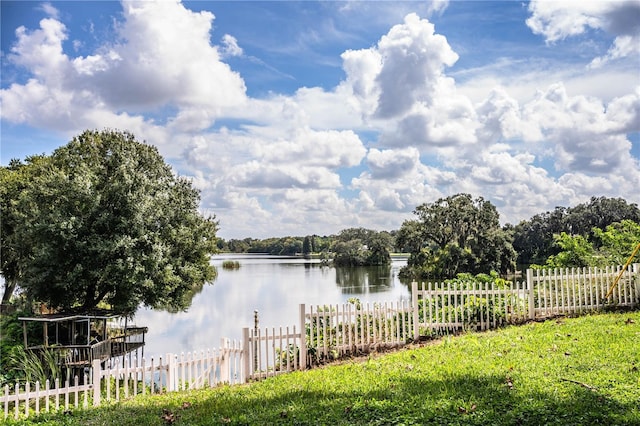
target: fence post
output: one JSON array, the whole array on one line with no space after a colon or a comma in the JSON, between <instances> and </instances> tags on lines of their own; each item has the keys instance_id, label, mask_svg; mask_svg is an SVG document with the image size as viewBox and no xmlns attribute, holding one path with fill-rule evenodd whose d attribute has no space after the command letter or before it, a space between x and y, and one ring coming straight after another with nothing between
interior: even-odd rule
<instances>
[{"instance_id":1,"label":"fence post","mask_svg":"<svg viewBox=\"0 0 640 426\"><path fill-rule=\"evenodd\" d=\"M229 338L221 338L221 346L220 353L221 357L220 366L220 381L224 383L231 383L232 372L231 369L231 353L230 349L231 345Z\"/></svg>"},{"instance_id":2,"label":"fence post","mask_svg":"<svg viewBox=\"0 0 640 426\"><path fill-rule=\"evenodd\" d=\"M177 373L176 362L176 355L171 353L167 353L166 357L167 361L167 392L176 391L177 389L177 382L176 377Z\"/></svg>"},{"instance_id":3,"label":"fence post","mask_svg":"<svg viewBox=\"0 0 640 426\"><path fill-rule=\"evenodd\" d=\"M258 359L258 352L259 338L258 340L259 332L259 323L258 310L254 310L254 323L253 346L253 370L254 372L259 370Z\"/></svg>"},{"instance_id":4,"label":"fence post","mask_svg":"<svg viewBox=\"0 0 640 426\"><path fill-rule=\"evenodd\" d=\"M535 319L535 304L534 291L533 270L529 268L527 270L527 289L528 297L529 317L530 321Z\"/></svg>"},{"instance_id":5,"label":"fence post","mask_svg":"<svg viewBox=\"0 0 640 426\"><path fill-rule=\"evenodd\" d=\"M250 365L250 349L249 328L245 326L242 330L243 336L242 356L244 379L241 381L248 382L251 376Z\"/></svg>"},{"instance_id":6,"label":"fence post","mask_svg":"<svg viewBox=\"0 0 640 426\"><path fill-rule=\"evenodd\" d=\"M305 304L300 304L299 308L300 320L300 353L299 358L300 368L303 370L307 368L307 349L306 344L307 340L306 331L306 308Z\"/></svg>"},{"instance_id":7,"label":"fence post","mask_svg":"<svg viewBox=\"0 0 640 426\"><path fill-rule=\"evenodd\" d=\"M412 306L413 329L414 341L419 341L419 323L418 325L419 317L419 307L418 290L418 286L416 281L412 281L412 302L411 306Z\"/></svg>"},{"instance_id":8,"label":"fence post","mask_svg":"<svg viewBox=\"0 0 640 426\"><path fill-rule=\"evenodd\" d=\"M634 301L635 299L635 305L638 305L640 302L640 263L635 263L631 265L631 267L632 272L635 276L634 283L635 281L635 289L634 287L635 292L634 297L635 295Z\"/></svg>"},{"instance_id":9,"label":"fence post","mask_svg":"<svg viewBox=\"0 0 640 426\"><path fill-rule=\"evenodd\" d=\"M92 375L93 397L93 406L96 407L100 405L101 401L101 365L99 359L94 359L92 363Z\"/></svg>"}]
</instances>

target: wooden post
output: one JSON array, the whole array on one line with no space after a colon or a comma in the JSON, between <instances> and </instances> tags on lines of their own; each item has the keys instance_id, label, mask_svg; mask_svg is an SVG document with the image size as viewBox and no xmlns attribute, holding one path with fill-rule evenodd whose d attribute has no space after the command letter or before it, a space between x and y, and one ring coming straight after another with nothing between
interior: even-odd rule
<instances>
[{"instance_id":1,"label":"wooden post","mask_svg":"<svg viewBox=\"0 0 640 426\"><path fill-rule=\"evenodd\" d=\"M416 281L412 281L412 302L411 307L412 305L413 327L413 335L414 341L419 341L419 323L418 325L419 317L419 306L418 289L418 285Z\"/></svg>"},{"instance_id":2,"label":"wooden post","mask_svg":"<svg viewBox=\"0 0 640 426\"><path fill-rule=\"evenodd\" d=\"M166 362L167 376L166 380L167 392L176 391L177 389L176 382L177 384L175 367L176 366L175 359L175 355L167 352L166 358ZM160 384L161 382L161 376L160 378ZM161 374L162 369L159 373Z\"/></svg>"},{"instance_id":3,"label":"wooden post","mask_svg":"<svg viewBox=\"0 0 640 426\"><path fill-rule=\"evenodd\" d=\"M259 327L258 310L254 310L254 324L253 347L253 366L254 372L259 370L258 361L258 349L259 341L258 337L259 331Z\"/></svg>"},{"instance_id":4,"label":"wooden post","mask_svg":"<svg viewBox=\"0 0 640 426\"><path fill-rule=\"evenodd\" d=\"M101 401L100 402L101 396L101 365L99 359L94 359L92 363L92 375L93 397L93 406L96 407L100 405Z\"/></svg>"},{"instance_id":5,"label":"wooden post","mask_svg":"<svg viewBox=\"0 0 640 426\"><path fill-rule=\"evenodd\" d=\"M230 350L230 340L227 338L221 338L220 344L221 346L220 353L221 357L220 366L220 382L225 383L231 383L231 373Z\"/></svg>"},{"instance_id":6,"label":"wooden post","mask_svg":"<svg viewBox=\"0 0 640 426\"><path fill-rule=\"evenodd\" d=\"M249 328L245 326L242 330L243 336L242 356L244 379L241 381L248 382L251 376L250 367L250 349Z\"/></svg>"},{"instance_id":7,"label":"wooden post","mask_svg":"<svg viewBox=\"0 0 640 426\"><path fill-rule=\"evenodd\" d=\"M535 305L534 292L533 273L533 269L527 269L527 291L528 295L529 317L530 321L535 319Z\"/></svg>"},{"instance_id":8,"label":"wooden post","mask_svg":"<svg viewBox=\"0 0 640 426\"><path fill-rule=\"evenodd\" d=\"M304 370L308 367L307 360L307 349L306 344L307 340L305 318L306 314L306 308L305 304L300 304L299 308L300 318L300 358L299 362L300 364L300 368Z\"/></svg>"},{"instance_id":9,"label":"wooden post","mask_svg":"<svg viewBox=\"0 0 640 426\"><path fill-rule=\"evenodd\" d=\"M639 304L640 300L640 263L635 263L631 265L631 268L632 272L635 276L634 281L635 285L632 290L635 293L633 294L634 298L632 301L636 306Z\"/></svg>"}]
</instances>

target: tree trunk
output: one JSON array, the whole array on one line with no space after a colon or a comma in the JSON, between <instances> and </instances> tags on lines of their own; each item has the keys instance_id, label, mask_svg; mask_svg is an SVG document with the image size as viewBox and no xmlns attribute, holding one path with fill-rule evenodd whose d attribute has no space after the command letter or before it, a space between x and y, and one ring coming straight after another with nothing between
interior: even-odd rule
<instances>
[{"instance_id":1,"label":"tree trunk","mask_svg":"<svg viewBox=\"0 0 640 426\"><path fill-rule=\"evenodd\" d=\"M5 287L3 296L1 304L8 304L16 287L16 282L11 280L5 280Z\"/></svg>"}]
</instances>

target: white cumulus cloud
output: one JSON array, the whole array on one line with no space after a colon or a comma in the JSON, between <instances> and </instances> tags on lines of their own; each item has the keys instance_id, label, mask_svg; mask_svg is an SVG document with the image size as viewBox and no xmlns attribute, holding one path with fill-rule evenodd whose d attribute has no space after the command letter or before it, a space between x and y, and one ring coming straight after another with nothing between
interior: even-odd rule
<instances>
[{"instance_id":1,"label":"white cumulus cloud","mask_svg":"<svg viewBox=\"0 0 640 426\"><path fill-rule=\"evenodd\" d=\"M591 66L598 67L612 60L640 54L640 2L633 0L611 1L555 1L533 0L528 4L531 15L526 22L533 32L544 36L549 44L566 38L583 34L590 29L605 31L615 36L613 44L605 55L593 59Z\"/></svg>"}]
</instances>

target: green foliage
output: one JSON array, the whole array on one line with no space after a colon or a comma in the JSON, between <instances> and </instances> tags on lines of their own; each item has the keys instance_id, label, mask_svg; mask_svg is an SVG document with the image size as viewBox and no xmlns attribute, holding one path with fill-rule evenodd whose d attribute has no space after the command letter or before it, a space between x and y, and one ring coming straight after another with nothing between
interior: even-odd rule
<instances>
[{"instance_id":1,"label":"green foliage","mask_svg":"<svg viewBox=\"0 0 640 426\"><path fill-rule=\"evenodd\" d=\"M226 260L222 262L222 265L223 269L231 270L240 268L240 262L238 261Z\"/></svg>"},{"instance_id":2,"label":"green foliage","mask_svg":"<svg viewBox=\"0 0 640 426\"><path fill-rule=\"evenodd\" d=\"M338 241L333 247L334 257L333 261L336 266L364 266L368 256L368 251L365 245L359 240L351 240L346 242L342 241Z\"/></svg>"},{"instance_id":3,"label":"green foliage","mask_svg":"<svg viewBox=\"0 0 640 426\"><path fill-rule=\"evenodd\" d=\"M363 228L349 228L340 232L335 241L332 247L334 254L334 264L337 266L356 266L379 265L386 265L391 263L390 249L392 249L394 243L393 238L388 232L379 232Z\"/></svg>"},{"instance_id":4,"label":"green foliage","mask_svg":"<svg viewBox=\"0 0 640 426\"><path fill-rule=\"evenodd\" d=\"M19 313L3 314L0 318L0 386L7 382L15 382L17 377L17 373L8 363L3 361L10 359L15 351L23 350L22 341L23 343L23 331L19 320L18 319Z\"/></svg>"},{"instance_id":5,"label":"green foliage","mask_svg":"<svg viewBox=\"0 0 640 426\"><path fill-rule=\"evenodd\" d=\"M450 278L460 272L487 273L494 270L504 274L514 269L515 252L511 244L511 235L509 231L500 228L498 211L492 204L481 197L474 200L469 194L459 194L454 196L440 199L433 203L426 203L417 207L414 211L419 220L406 221L402 226L396 239L396 245L412 250L407 267L401 272L405 276L427 278Z\"/></svg>"},{"instance_id":6,"label":"green foliage","mask_svg":"<svg viewBox=\"0 0 640 426\"><path fill-rule=\"evenodd\" d=\"M556 245L561 249L557 255L553 255L548 258L546 264L547 267L558 268L583 267L594 265L596 263L594 250L592 246L585 237L580 235L572 236L563 232L555 237Z\"/></svg>"},{"instance_id":7,"label":"green foliage","mask_svg":"<svg viewBox=\"0 0 640 426\"><path fill-rule=\"evenodd\" d=\"M560 250L559 246L555 244L555 236L564 232L570 235L579 235L584 237L598 249L598 240L595 229L604 230L613 223L629 220L635 223L640 223L640 210L636 204L630 204L621 198L592 197L588 203L583 203L571 208L558 207L553 211L535 215L530 220L521 222L514 227L513 245L518 254L518 264L544 264L549 256L558 254Z\"/></svg>"},{"instance_id":8,"label":"green foliage","mask_svg":"<svg viewBox=\"0 0 640 426\"><path fill-rule=\"evenodd\" d=\"M154 147L136 141L132 134L113 131L87 131L55 151L47 160L35 164L36 171L30 174L19 194L9 193L7 202L13 206L17 225L7 234L2 234L3 246L19 240L23 250L15 261L20 271L19 285L32 300L45 302L50 308L91 310L103 301L119 313L132 314L141 303L151 307L178 310L188 307L194 294L215 277L215 270L209 263L210 255L216 251L217 222L212 218L204 218L198 213L199 193L186 178L176 177Z\"/></svg>"},{"instance_id":9,"label":"green foliage","mask_svg":"<svg viewBox=\"0 0 640 426\"><path fill-rule=\"evenodd\" d=\"M51 350L37 351L25 350L23 343L23 329L22 324L17 318L29 314L23 311L19 311L11 314L3 314L0 318L0 386L7 384L11 386L17 381L23 382L28 381L34 382L38 380L43 384L48 379L52 380L56 378L63 379L58 361L60 354ZM27 324L28 340L39 336L42 331L42 325L33 322Z\"/></svg>"},{"instance_id":10,"label":"green foliage","mask_svg":"<svg viewBox=\"0 0 640 426\"><path fill-rule=\"evenodd\" d=\"M220 247L221 250L225 250L234 253L246 253L251 246L251 237L243 240L235 239L231 239L227 241L221 240L224 244Z\"/></svg>"},{"instance_id":11,"label":"green foliage","mask_svg":"<svg viewBox=\"0 0 640 426\"><path fill-rule=\"evenodd\" d=\"M604 263L619 265L624 264L632 253L635 248L640 242L640 223L629 220L625 220L612 224L606 227L606 231L598 228L593 228L594 240L594 244L598 249L599 254Z\"/></svg>"},{"instance_id":12,"label":"green foliage","mask_svg":"<svg viewBox=\"0 0 640 426\"><path fill-rule=\"evenodd\" d=\"M25 349L21 346L13 347L5 361L9 370L15 373L12 379L24 382L34 383L38 380L43 385L48 379L52 383L57 379L63 381L61 365L60 364L60 357L65 355L55 351L51 348L44 348L38 351L34 350Z\"/></svg>"},{"instance_id":13,"label":"green foliage","mask_svg":"<svg viewBox=\"0 0 640 426\"><path fill-rule=\"evenodd\" d=\"M270 238L262 240L252 240L248 249L247 252L252 253L265 253L273 255L288 255L290 256L302 253L303 239L298 237L284 237L282 238Z\"/></svg>"},{"instance_id":14,"label":"green foliage","mask_svg":"<svg viewBox=\"0 0 640 426\"><path fill-rule=\"evenodd\" d=\"M0 167L0 209L2 216L0 223L0 271L5 280L5 289L2 301L3 305L9 303L15 289L23 274L22 260L29 255L29 247L26 241L21 238L18 231L23 224L23 217L19 209L19 200L35 179L48 170L51 159L43 156L33 156L27 158L24 163L13 159L7 167Z\"/></svg>"},{"instance_id":15,"label":"green foliage","mask_svg":"<svg viewBox=\"0 0 640 426\"><path fill-rule=\"evenodd\" d=\"M302 249L302 253L305 255L309 255L313 250L312 249L312 238L308 236L306 236L303 241Z\"/></svg>"},{"instance_id":16,"label":"green foliage","mask_svg":"<svg viewBox=\"0 0 640 426\"><path fill-rule=\"evenodd\" d=\"M501 278L497 272L493 271L487 274L483 273L474 275L469 273L458 273L455 278L445 280L445 284L456 284L458 289L470 289L475 284L494 284L496 288L501 289L508 288L510 283L507 279Z\"/></svg>"},{"instance_id":17,"label":"green foliage","mask_svg":"<svg viewBox=\"0 0 640 426\"><path fill-rule=\"evenodd\" d=\"M628 219L608 225L605 230L593 227L593 243L589 241L583 235L569 235L563 232L555 236L555 241L559 251L556 255L549 256L544 266L562 268L613 265L620 265L624 264L640 241L640 224Z\"/></svg>"}]
</instances>

